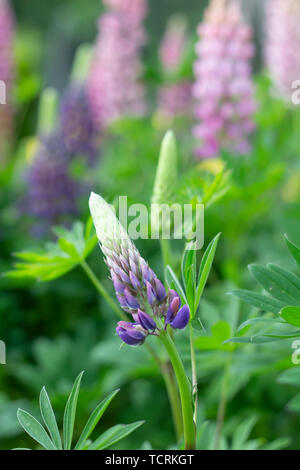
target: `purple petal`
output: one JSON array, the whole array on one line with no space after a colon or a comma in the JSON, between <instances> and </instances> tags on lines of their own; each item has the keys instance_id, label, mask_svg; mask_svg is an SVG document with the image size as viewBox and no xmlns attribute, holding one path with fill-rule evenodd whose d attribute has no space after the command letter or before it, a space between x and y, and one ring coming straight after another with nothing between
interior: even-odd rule
<instances>
[{"instance_id":1,"label":"purple petal","mask_svg":"<svg viewBox=\"0 0 300 470\"><path fill-rule=\"evenodd\" d=\"M141 286L139 281L136 276L133 272L130 272L129 275L132 286L136 289L140 288L140 286Z\"/></svg>"},{"instance_id":2,"label":"purple petal","mask_svg":"<svg viewBox=\"0 0 300 470\"><path fill-rule=\"evenodd\" d=\"M151 305L155 302L156 298L153 288L149 282L147 280L146 284L147 292L147 296L149 304Z\"/></svg>"},{"instance_id":3,"label":"purple petal","mask_svg":"<svg viewBox=\"0 0 300 470\"><path fill-rule=\"evenodd\" d=\"M124 293L128 306L133 309L137 309L140 307L139 303L136 298L130 291L128 288L125 288L124 291Z\"/></svg>"},{"instance_id":4,"label":"purple petal","mask_svg":"<svg viewBox=\"0 0 300 470\"><path fill-rule=\"evenodd\" d=\"M170 304L168 308L167 316L166 317L166 321L167 323L171 323L172 322L180 307L181 303L181 302L180 298L176 296L177 297L174 297Z\"/></svg>"},{"instance_id":5,"label":"purple petal","mask_svg":"<svg viewBox=\"0 0 300 470\"><path fill-rule=\"evenodd\" d=\"M116 293L118 294L116 295L121 307L125 307L123 308L127 307L127 302L124 295Z\"/></svg>"},{"instance_id":6,"label":"purple petal","mask_svg":"<svg viewBox=\"0 0 300 470\"><path fill-rule=\"evenodd\" d=\"M166 291L164 286L160 280L159 279L155 279L155 288L156 296L158 301L162 301L166 296Z\"/></svg>"},{"instance_id":7,"label":"purple petal","mask_svg":"<svg viewBox=\"0 0 300 470\"><path fill-rule=\"evenodd\" d=\"M155 322L151 317L151 316L144 312L140 310L138 310L138 321L141 326L145 329L150 331L154 331L155 330L157 326Z\"/></svg>"},{"instance_id":8,"label":"purple petal","mask_svg":"<svg viewBox=\"0 0 300 470\"><path fill-rule=\"evenodd\" d=\"M125 288L124 284L123 284L118 276L111 270L111 276L114 286L115 289L117 293L123 293Z\"/></svg>"},{"instance_id":9,"label":"purple petal","mask_svg":"<svg viewBox=\"0 0 300 470\"><path fill-rule=\"evenodd\" d=\"M177 329L184 329L187 325L189 323L190 315L190 311L188 306L186 305L184 305L179 311L172 322L170 323L172 328Z\"/></svg>"},{"instance_id":10,"label":"purple petal","mask_svg":"<svg viewBox=\"0 0 300 470\"><path fill-rule=\"evenodd\" d=\"M145 339L145 335L141 332L137 330L134 328L126 328L126 329L120 326L116 327L116 331L121 340L127 344L133 346L138 345L143 343Z\"/></svg>"}]
</instances>

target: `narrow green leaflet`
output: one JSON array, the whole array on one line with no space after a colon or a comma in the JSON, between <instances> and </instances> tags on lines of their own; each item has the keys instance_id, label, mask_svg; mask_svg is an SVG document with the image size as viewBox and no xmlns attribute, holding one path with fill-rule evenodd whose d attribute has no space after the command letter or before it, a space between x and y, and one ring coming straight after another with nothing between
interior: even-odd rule
<instances>
[{"instance_id":1,"label":"narrow green leaflet","mask_svg":"<svg viewBox=\"0 0 300 470\"><path fill-rule=\"evenodd\" d=\"M70 450L72 442L75 418L79 391L80 386L82 378L84 372L81 372L76 379L73 386L66 405L64 414L63 425L64 447L65 450Z\"/></svg>"},{"instance_id":2,"label":"narrow green leaflet","mask_svg":"<svg viewBox=\"0 0 300 470\"><path fill-rule=\"evenodd\" d=\"M219 233L210 243L207 248L203 256L200 266L198 276L198 284L196 290L194 309L194 312L196 312L205 286L211 269L215 254L218 243L221 233Z\"/></svg>"},{"instance_id":3,"label":"narrow green leaflet","mask_svg":"<svg viewBox=\"0 0 300 470\"><path fill-rule=\"evenodd\" d=\"M20 424L26 432L42 446L48 450L57 450L43 426L31 415L27 412L21 409L19 409L17 413L17 417Z\"/></svg>"},{"instance_id":4,"label":"narrow green leaflet","mask_svg":"<svg viewBox=\"0 0 300 470\"><path fill-rule=\"evenodd\" d=\"M245 327L252 326L258 324L271 324L276 325L280 324L280 321L278 319L262 317L255 317L257 318L252 318L242 323L238 328L237 332L239 332L245 328Z\"/></svg>"},{"instance_id":5,"label":"narrow green leaflet","mask_svg":"<svg viewBox=\"0 0 300 470\"><path fill-rule=\"evenodd\" d=\"M185 250L182 261L182 270L181 270L185 288L186 290L186 296L189 306L193 308L194 304L195 291L196 287L196 250ZM194 312L191 312L192 316L194 316Z\"/></svg>"},{"instance_id":6,"label":"narrow green leaflet","mask_svg":"<svg viewBox=\"0 0 300 470\"><path fill-rule=\"evenodd\" d=\"M300 327L300 307L296 306L290 306L282 309L280 313L282 317L286 320L286 322L294 326L299 327Z\"/></svg>"},{"instance_id":7,"label":"narrow green leaflet","mask_svg":"<svg viewBox=\"0 0 300 470\"><path fill-rule=\"evenodd\" d=\"M126 425L121 424L114 426L103 433L87 450L98 450L105 449L110 447L129 435L143 424L144 424L144 421L140 421Z\"/></svg>"},{"instance_id":8,"label":"narrow green leaflet","mask_svg":"<svg viewBox=\"0 0 300 470\"><path fill-rule=\"evenodd\" d=\"M289 250L291 254L295 260L299 267L300 267L300 248L290 241L287 235L285 235L286 243Z\"/></svg>"},{"instance_id":9,"label":"narrow green leaflet","mask_svg":"<svg viewBox=\"0 0 300 470\"><path fill-rule=\"evenodd\" d=\"M31 278L45 282L61 277L73 269L91 253L97 243L97 238L93 231L90 218L86 225L79 221L75 222L70 230L60 227L53 228L58 238L57 243L48 243L43 251L39 252L30 251L14 253L18 260L14 265L14 269L3 274L7 277L19 279L26 278Z\"/></svg>"},{"instance_id":10,"label":"narrow green leaflet","mask_svg":"<svg viewBox=\"0 0 300 470\"><path fill-rule=\"evenodd\" d=\"M271 312L276 314L280 312L280 311L285 305L285 303L264 295L254 292L247 290L241 289L237 289L230 292L230 294L235 296L239 298L247 303L251 305L267 312Z\"/></svg>"},{"instance_id":11,"label":"narrow green leaflet","mask_svg":"<svg viewBox=\"0 0 300 470\"><path fill-rule=\"evenodd\" d=\"M89 437L92 432L96 426L113 399L119 391L119 389L112 393L97 406L90 416L88 421L75 447L75 450L82 450L85 446L85 444Z\"/></svg>"},{"instance_id":12,"label":"narrow green leaflet","mask_svg":"<svg viewBox=\"0 0 300 470\"><path fill-rule=\"evenodd\" d=\"M186 304L188 303L187 300L184 290L176 275L170 266L166 266L165 276L167 284L171 288L173 284L174 288L180 296L183 302Z\"/></svg>"},{"instance_id":13,"label":"narrow green leaflet","mask_svg":"<svg viewBox=\"0 0 300 470\"><path fill-rule=\"evenodd\" d=\"M259 265L250 265L249 268L250 271L259 283L263 286L266 291L278 300L282 302L286 305L300 305L300 299L294 284L289 278L281 273L275 272L274 269L270 269Z\"/></svg>"},{"instance_id":14,"label":"narrow green leaflet","mask_svg":"<svg viewBox=\"0 0 300 470\"><path fill-rule=\"evenodd\" d=\"M43 387L40 394L40 401L39 399L41 415L54 443L56 448L60 450L62 449L62 444L56 420L49 397L45 388Z\"/></svg>"}]
</instances>

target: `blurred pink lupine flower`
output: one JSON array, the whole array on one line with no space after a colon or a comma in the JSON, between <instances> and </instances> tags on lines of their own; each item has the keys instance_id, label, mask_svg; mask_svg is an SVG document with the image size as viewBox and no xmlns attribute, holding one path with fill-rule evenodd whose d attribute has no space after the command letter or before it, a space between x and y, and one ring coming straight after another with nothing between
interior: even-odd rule
<instances>
[{"instance_id":1,"label":"blurred pink lupine flower","mask_svg":"<svg viewBox=\"0 0 300 470\"><path fill-rule=\"evenodd\" d=\"M147 12L147 5L146 0L105 0L109 10L99 19L99 31L88 79L88 95L94 120L98 129L124 116L139 116L144 114L146 110L143 87L139 81L142 69L140 54L146 40L142 22Z\"/></svg>"},{"instance_id":2,"label":"blurred pink lupine flower","mask_svg":"<svg viewBox=\"0 0 300 470\"><path fill-rule=\"evenodd\" d=\"M300 4L298 0L269 0L267 7L266 49L265 51L266 57L266 62L271 76L280 93L285 97L290 100L293 92L292 86L293 82L300 79L300 62L299 58L300 42L300 30L299 26L300 20Z\"/></svg>"},{"instance_id":3,"label":"blurred pink lupine flower","mask_svg":"<svg viewBox=\"0 0 300 470\"><path fill-rule=\"evenodd\" d=\"M158 113L170 117L174 117L178 115L183 115L190 114L192 110L192 84L186 80L176 81L176 73L182 63L187 44L186 25L185 18L176 15L169 20L159 51L160 59L166 79L166 83L161 86L158 91Z\"/></svg>"},{"instance_id":4,"label":"blurred pink lupine flower","mask_svg":"<svg viewBox=\"0 0 300 470\"><path fill-rule=\"evenodd\" d=\"M216 157L222 149L238 154L247 154L250 150L248 136L255 128L253 117L255 109L254 92L251 74L251 59L254 53L254 46L252 42L252 32L251 27L244 23L238 3L234 0L211 0L210 4L205 13L204 22L199 25L198 30L200 38L196 46L197 59L194 65L194 71L196 79L193 89L193 96L196 101L195 116L198 122L193 129L193 134L200 144L195 152L198 158L209 158Z\"/></svg>"},{"instance_id":5,"label":"blurred pink lupine flower","mask_svg":"<svg viewBox=\"0 0 300 470\"><path fill-rule=\"evenodd\" d=\"M5 85L6 104L0 104L0 160L4 158L5 150L6 152L7 143L11 140L13 131L13 115L11 103L11 91L13 83L14 75L13 47L15 23L14 20L14 15L8 0L0 0L0 79Z\"/></svg>"}]
</instances>

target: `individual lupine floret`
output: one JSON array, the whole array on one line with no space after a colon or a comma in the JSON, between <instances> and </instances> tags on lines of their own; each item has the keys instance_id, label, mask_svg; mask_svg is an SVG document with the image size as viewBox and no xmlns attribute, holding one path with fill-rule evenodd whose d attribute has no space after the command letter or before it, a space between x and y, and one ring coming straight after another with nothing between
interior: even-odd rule
<instances>
[{"instance_id":1,"label":"individual lupine floret","mask_svg":"<svg viewBox=\"0 0 300 470\"><path fill-rule=\"evenodd\" d=\"M291 101L291 96L293 92L293 83L300 78L300 64L299 59L300 37L299 23L300 21L300 5L298 0L270 0L267 5L266 18L266 50L265 48L266 61L269 72L277 88L284 98Z\"/></svg>"},{"instance_id":2,"label":"individual lupine floret","mask_svg":"<svg viewBox=\"0 0 300 470\"><path fill-rule=\"evenodd\" d=\"M196 47L197 57L194 68L196 79L194 86L193 94L196 101L195 114L198 123L193 130L193 134L200 144L194 153L200 158L207 158L216 157L222 149L238 154L244 154L250 152L249 137L255 127L253 116L255 110L254 89L251 73L251 66L250 61L254 53L251 27L243 22L239 4L233 0L212 0L205 14L204 21L198 28L200 39Z\"/></svg>"},{"instance_id":3,"label":"individual lupine floret","mask_svg":"<svg viewBox=\"0 0 300 470\"><path fill-rule=\"evenodd\" d=\"M163 324L169 324L174 328L183 329L189 321L189 311L187 306L182 310L175 309L173 304L172 317L167 321L169 302L179 295L174 291L167 295L165 287L142 257L117 218L113 209L101 196L92 193L89 202L91 212L102 252L105 256L105 260L109 269L119 303L123 310L132 315L134 323L118 322L117 333L124 342L130 345L142 344L148 335L158 335Z\"/></svg>"}]
</instances>

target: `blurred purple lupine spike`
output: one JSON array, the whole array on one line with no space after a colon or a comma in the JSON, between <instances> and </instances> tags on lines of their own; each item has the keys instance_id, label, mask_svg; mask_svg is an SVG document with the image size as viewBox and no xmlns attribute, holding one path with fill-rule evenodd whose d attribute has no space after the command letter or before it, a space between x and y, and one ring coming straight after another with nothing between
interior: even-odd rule
<instances>
[{"instance_id":1,"label":"blurred purple lupine spike","mask_svg":"<svg viewBox=\"0 0 300 470\"><path fill-rule=\"evenodd\" d=\"M65 162L65 150L62 144L59 136L54 134L39 141L37 152L29 169L28 174L28 196L26 202L30 213L36 220L35 227L37 236L48 230L51 225L61 223L63 218L65 223L66 218L76 214L77 210L76 203L79 188L76 182L72 180L68 172Z\"/></svg>"},{"instance_id":2,"label":"blurred purple lupine spike","mask_svg":"<svg viewBox=\"0 0 300 470\"><path fill-rule=\"evenodd\" d=\"M299 33L300 11L300 5L298 1L292 0L270 0L267 5L266 18L267 22L266 33L266 47L265 54L269 73L281 95L287 100L291 101L292 88L293 82L300 78L300 64L299 59L300 37Z\"/></svg>"},{"instance_id":3,"label":"blurred purple lupine spike","mask_svg":"<svg viewBox=\"0 0 300 470\"><path fill-rule=\"evenodd\" d=\"M147 12L147 0L104 0L109 10L101 16L99 23L99 33L95 47L88 79L88 95L95 124L98 129L106 126L110 123L125 116L140 116L145 114L146 106L144 95L144 89L139 80L142 68L140 56L141 50L145 43L145 35L142 22Z\"/></svg>"},{"instance_id":4,"label":"blurred purple lupine spike","mask_svg":"<svg viewBox=\"0 0 300 470\"><path fill-rule=\"evenodd\" d=\"M195 110L195 116L198 122L194 127L193 133L199 144L195 151L197 158L210 158L218 156L221 149L238 154L246 154L250 152L249 136L255 128L253 116L255 110L254 87L251 75L251 59L254 54L254 49L251 26L244 23L238 2L231 0L211 0L204 17L204 22L199 25L198 31L200 39L196 47L197 59L194 66L194 71L196 78L193 90L193 95L197 103Z\"/></svg>"},{"instance_id":5,"label":"blurred purple lupine spike","mask_svg":"<svg viewBox=\"0 0 300 470\"><path fill-rule=\"evenodd\" d=\"M173 328L180 329L184 328L188 322L189 318L187 314L188 306L180 310L180 298L176 291L172 290L167 294L164 286L142 257L117 218L111 206L99 195L92 193L89 200L90 209L102 251L105 257L105 261L110 270L111 276L119 303L123 310L131 314L135 323L119 322L117 329L117 333L124 342L130 345L142 344L148 335L159 335L160 331L155 320L159 321L163 320L166 327L169 323Z\"/></svg>"},{"instance_id":6,"label":"blurred purple lupine spike","mask_svg":"<svg viewBox=\"0 0 300 470\"><path fill-rule=\"evenodd\" d=\"M87 97L87 93L84 86L76 83L70 85L63 95L60 110L60 123L62 139L70 158L74 156L81 155L87 158L89 164L94 164L98 153L96 135L96 130L93 123L90 105Z\"/></svg>"},{"instance_id":7,"label":"blurred purple lupine spike","mask_svg":"<svg viewBox=\"0 0 300 470\"><path fill-rule=\"evenodd\" d=\"M5 87L4 92L5 95L4 104L1 99L0 108L0 161L6 158L7 144L12 140L13 130L13 112L11 100L11 95L14 77L14 70L13 47L15 28L15 20L11 5L9 0L0 0L0 80L4 83Z\"/></svg>"}]
</instances>

